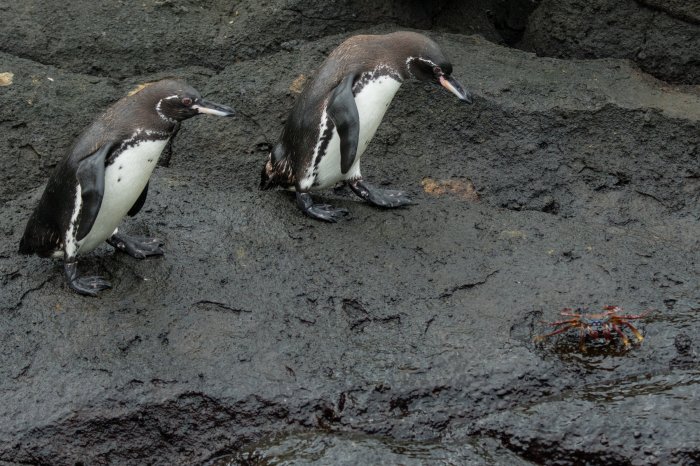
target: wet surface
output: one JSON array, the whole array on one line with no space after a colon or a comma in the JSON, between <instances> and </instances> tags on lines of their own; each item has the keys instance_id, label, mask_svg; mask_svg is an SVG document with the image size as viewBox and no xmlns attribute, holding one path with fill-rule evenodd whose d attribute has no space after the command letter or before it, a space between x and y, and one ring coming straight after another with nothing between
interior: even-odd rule
<instances>
[{"instance_id":1,"label":"wet surface","mask_svg":"<svg viewBox=\"0 0 700 466\"><path fill-rule=\"evenodd\" d=\"M622 0L612 3L601 0L593 0L583 3L573 0L542 0L539 6L528 19L527 25L518 45L539 55L566 58L601 58L612 57L632 60L644 71L664 81L682 84L700 84L700 3L680 0Z\"/></svg>"},{"instance_id":2,"label":"wet surface","mask_svg":"<svg viewBox=\"0 0 700 466\"><path fill-rule=\"evenodd\" d=\"M524 464L692 464L698 461L698 333L700 329L700 165L698 161L700 98L696 88L669 85L647 76L625 61L545 59L464 34L431 33L455 64L454 74L477 98L467 107L439 89L410 82L401 87L365 156L363 174L376 185L407 190L417 204L391 212L370 207L345 189L323 191L317 198L350 210L349 218L331 226L302 217L288 193L258 191L259 172L305 77L352 31L388 32L403 22L395 15L353 23L347 16L323 19L314 8L289 12L274 2L235 9L216 4L178 36L168 37L168 51L195 50L172 61L96 47L76 52L81 32L67 16L56 17L57 29L73 27L64 42L51 42L49 57L36 47L53 31L34 27L15 30L27 17L43 25L55 9L34 1L3 10L17 19L0 27L14 41L0 49L0 73L13 73L12 83L0 88L0 168L5 182L0 188L0 420L0 462L28 464L348 464L366 463ZM50 171L96 113L143 81L173 74L189 81L209 99L236 107L236 119L199 118L185 123L173 144L171 157L155 171L144 210L123 224L123 232L165 239L165 257L139 261L103 246L79 262L82 272L103 274L115 287L94 300L77 296L64 284L60 263L15 253L23 228ZM655 310L639 324L645 342L628 350L576 351L578 338L533 343L565 307L597 309L615 304L632 313ZM173 27L166 19L185 14L196 2L143 3L149 14L123 21L99 14L92 29L109 32ZM209 20L221 26L206 41L189 41ZM244 21L249 35L224 34L229 21ZM287 15L307 17L308 36Z\"/></svg>"},{"instance_id":3,"label":"wet surface","mask_svg":"<svg viewBox=\"0 0 700 466\"><path fill-rule=\"evenodd\" d=\"M400 464L407 466L429 464L466 465L501 464L522 465L531 464L489 440L474 438L467 441L451 442L434 442L398 441L388 438L358 434L347 434L322 431L312 431L302 434L293 434L268 438L258 443L247 446L236 454L219 457L210 462L207 466L232 466L260 464L309 465Z\"/></svg>"}]
</instances>

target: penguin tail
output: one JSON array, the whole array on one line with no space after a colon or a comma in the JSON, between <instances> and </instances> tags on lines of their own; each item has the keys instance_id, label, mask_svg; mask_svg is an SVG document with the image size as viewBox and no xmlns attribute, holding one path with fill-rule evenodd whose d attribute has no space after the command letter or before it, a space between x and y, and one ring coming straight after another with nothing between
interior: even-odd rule
<instances>
[{"instance_id":1,"label":"penguin tail","mask_svg":"<svg viewBox=\"0 0 700 466\"><path fill-rule=\"evenodd\" d=\"M26 236L23 236L20 242L18 253L28 255L33 253L34 252L32 247L31 246L30 242Z\"/></svg>"},{"instance_id":2,"label":"penguin tail","mask_svg":"<svg viewBox=\"0 0 700 466\"><path fill-rule=\"evenodd\" d=\"M273 169L271 160L268 160L263 167L261 174L261 180L259 185L259 189L264 190L268 190L276 186L277 186L276 178Z\"/></svg>"},{"instance_id":3,"label":"penguin tail","mask_svg":"<svg viewBox=\"0 0 700 466\"><path fill-rule=\"evenodd\" d=\"M34 224L34 215L32 215L27 224L23 235L21 239L19 244L19 248L18 253L28 255L34 253L36 249L34 239L36 238Z\"/></svg>"},{"instance_id":4,"label":"penguin tail","mask_svg":"<svg viewBox=\"0 0 700 466\"><path fill-rule=\"evenodd\" d=\"M271 156L263 167L261 174L261 179L259 187L262 190L268 190L275 187L289 188L295 185L295 178L293 174L289 160L285 158L275 162L272 161L272 157Z\"/></svg>"}]
</instances>

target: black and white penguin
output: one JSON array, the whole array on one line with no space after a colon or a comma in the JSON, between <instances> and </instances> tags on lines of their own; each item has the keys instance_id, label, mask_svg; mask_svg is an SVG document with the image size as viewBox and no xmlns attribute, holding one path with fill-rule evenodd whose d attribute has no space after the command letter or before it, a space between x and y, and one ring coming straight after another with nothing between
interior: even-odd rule
<instances>
[{"instance_id":1,"label":"black and white penguin","mask_svg":"<svg viewBox=\"0 0 700 466\"><path fill-rule=\"evenodd\" d=\"M308 216L333 223L348 211L325 204L314 204L308 192L333 186L344 181L360 197L378 207L390 208L408 205L410 201L405 192L393 190L380 190L363 181L360 166L360 159L381 122L386 110L403 81L412 78L442 86L466 103L471 103L471 97L451 75L452 67L436 43L424 35L412 32L397 32L384 35L357 35L345 41L330 54L300 95L288 118L278 143L274 146L262 171L260 189L269 189L276 186L296 191L297 206Z\"/></svg>"},{"instance_id":2,"label":"black and white penguin","mask_svg":"<svg viewBox=\"0 0 700 466\"><path fill-rule=\"evenodd\" d=\"M125 215L133 216L140 211L146 199L149 178L163 149L183 120L201 114L232 116L234 112L231 108L204 100L198 91L184 83L174 80L164 80L144 85L108 108L81 135L50 178L39 203L29 219L18 252L26 254L35 253L42 257L63 257L65 276L71 288L79 293L94 296L100 291L111 287L101 276L82 277L77 273L76 256L92 251L105 240L115 248L137 258L163 254L162 241L154 238L134 238L119 233L117 228Z\"/></svg>"}]
</instances>

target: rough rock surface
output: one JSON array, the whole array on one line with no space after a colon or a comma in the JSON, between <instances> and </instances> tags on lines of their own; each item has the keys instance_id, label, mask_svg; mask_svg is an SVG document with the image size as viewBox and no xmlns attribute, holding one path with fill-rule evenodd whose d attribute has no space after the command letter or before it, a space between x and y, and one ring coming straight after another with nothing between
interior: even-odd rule
<instances>
[{"instance_id":1,"label":"rough rock surface","mask_svg":"<svg viewBox=\"0 0 700 466\"><path fill-rule=\"evenodd\" d=\"M700 84L700 1L668 0L543 0L529 19L521 46L540 55L564 58L602 58L606 57L627 58L638 64L641 69L665 81L682 84Z\"/></svg>"},{"instance_id":2,"label":"rough rock surface","mask_svg":"<svg viewBox=\"0 0 700 466\"><path fill-rule=\"evenodd\" d=\"M28 0L24 2L9 2L0 6L6 20L0 30L0 41L3 51L44 64L57 65L68 71L121 78L184 66L202 66L217 70L237 61L292 48L300 42L383 23L426 29L435 28L470 34L478 33L493 41L500 41L524 28L524 21L535 4L530 0L481 0L467 3L455 0L437 0L433 2L418 0L358 0L351 2L344 0L315 1L301 0L244 0L237 2L222 0L203 2L195 0L123 0L116 2L72 1L68 2Z\"/></svg>"},{"instance_id":3,"label":"rough rock surface","mask_svg":"<svg viewBox=\"0 0 700 466\"><path fill-rule=\"evenodd\" d=\"M6 464L250 464L283 458L291 464L429 463L476 464L693 464L700 459L698 335L700 331L700 165L699 161L700 94L695 87L662 84L623 60L564 60L540 57L464 34L430 32L456 65L454 73L476 96L474 106L464 106L439 88L407 82L398 93L364 159L364 175L375 183L408 189L418 204L402 210L380 211L358 201L348 190L330 190L317 196L349 209L352 217L333 226L303 218L287 193L257 191L260 167L296 96L294 84L352 31L379 32L394 30L405 21L387 9L351 22L353 12L341 1L333 16L313 2L300 13L277 8L275 2L214 3L199 15L200 2L171 0L101 4L28 1L2 6L0 73L13 72L12 84L0 88L0 168L3 177L0 234L0 460ZM155 172L144 211L124 223L123 231L164 237L167 250L163 258L139 262L104 247L82 260L80 269L107 275L115 288L92 300L68 291L56 262L17 255L17 243L51 169L94 115L140 82L173 75L188 80L210 98L237 107L238 119L201 118L186 122L173 144L172 157ZM536 346L531 341L564 306L597 308L614 303L631 312L655 309L639 326L647 337L641 346L622 352L611 346L582 354L564 338ZM152 47L140 51L125 39L152 40Z\"/></svg>"}]
</instances>

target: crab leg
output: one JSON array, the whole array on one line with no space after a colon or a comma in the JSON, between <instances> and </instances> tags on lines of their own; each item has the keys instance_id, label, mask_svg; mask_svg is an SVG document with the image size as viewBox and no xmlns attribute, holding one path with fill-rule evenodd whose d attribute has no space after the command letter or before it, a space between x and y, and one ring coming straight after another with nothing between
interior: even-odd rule
<instances>
[{"instance_id":1,"label":"crab leg","mask_svg":"<svg viewBox=\"0 0 700 466\"><path fill-rule=\"evenodd\" d=\"M535 341L539 341L543 340L548 337L563 333L573 327L570 325L567 326L562 328L548 334L542 335L535 337Z\"/></svg>"},{"instance_id":2,"label":"crab leg","mask_svg":"<svg viewBox=\"0 0 700 466\"><path fill-rule=\"evenodd\" d=\"M625 347L627 349L630 345L629 339L627 337L622 331L619 326L613 323L611 324L613 328L619 335L622 340Z\"/></svg>"},{"instance_id":3,"label":"crab leg","mask_svg":"<svg viewBox=\"0 0 700 466\"><path fill-rule=\"evenodd\" d=\"M586 329L580 326L579 331L579 347L581 352L586 352L587 350L585 343Z\"/></svg>"},{"instance_id":4,"label":"crab leg","mask_svg":"<svg viewBox=\"0 0 700 466\"><path fill-rule=\"evenodd\" d=\"M542 321L542 323L545 323L550 326L557 326L567 324L572 324L576 322L578 322L579 319L572 319L568 320L565 320L553 322L546 322Z\"/></svg>"},{"instance_id":5,"label":"crab leg","mask_svg":"<svg viewBox=\"0 0 700 466\"><path fill-rule=\"evenodd\" d=\"M620 315L616 316L616 318L633 320L640 319L645 317L651 313L651 309L641 314L633 315Z\"/></svg>"},{"instance_id":6,"label":"crab leg","mask_svg":"<svg viewBox=\"0 0 700 466\"><path fill-rule=\"evenodd\" d=\"M622 320L621 324L627 326L632 332L637 339L637 340L640 344L644 339L644 338L641 334L631 323Z\"/></svg>"}]
</instances>

